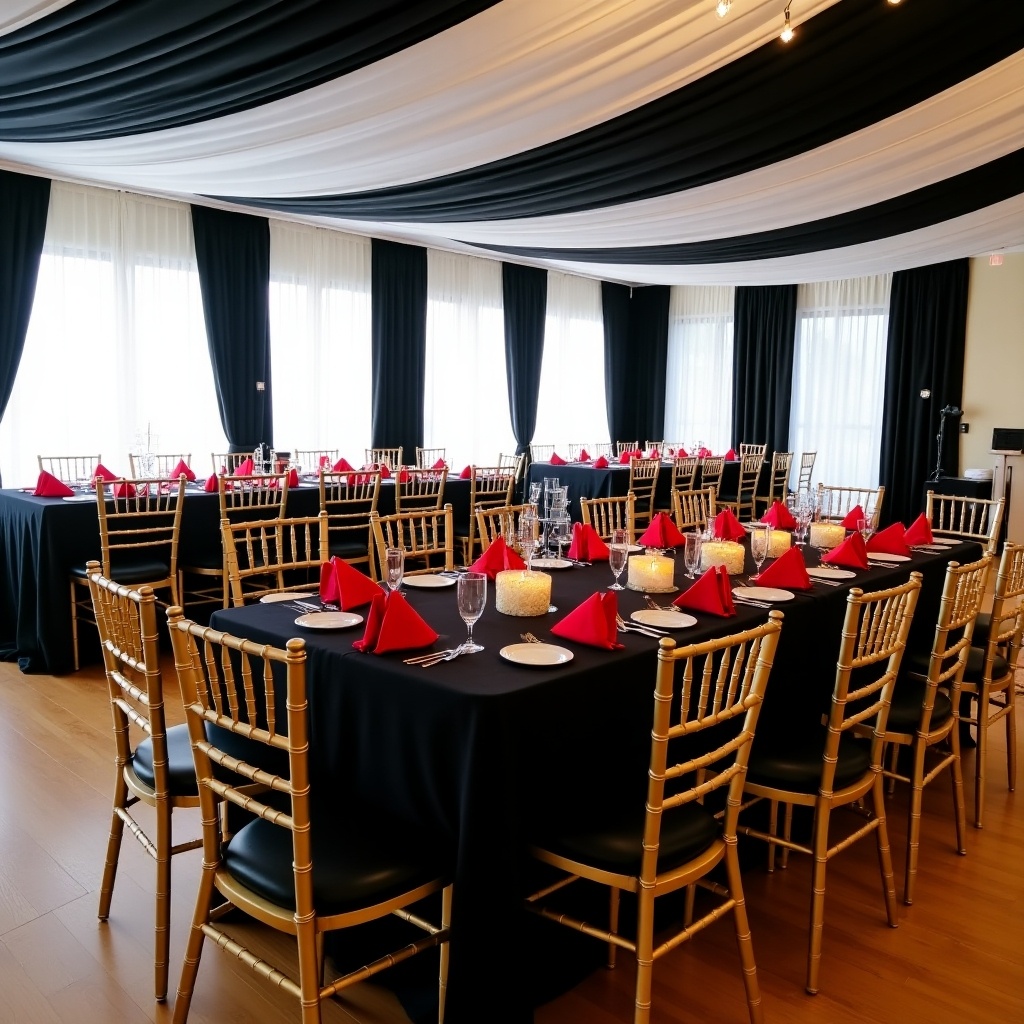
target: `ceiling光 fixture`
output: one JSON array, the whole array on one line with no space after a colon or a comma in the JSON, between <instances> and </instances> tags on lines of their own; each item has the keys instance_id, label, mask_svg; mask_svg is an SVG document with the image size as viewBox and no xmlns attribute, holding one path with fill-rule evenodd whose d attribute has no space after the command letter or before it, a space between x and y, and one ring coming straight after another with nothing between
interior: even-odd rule
<instances>
[{"instance_id":1,"label":"ceiling\u5149 fixture","mask_svg":"<svg viewBox=\"0 0 1024 1024\"><path fill-rule=\"evenodd\" d=\"M784 10L784 27L780 35L780 39L785 43L790 42L794 36L794 32L791 25L790 16L790 9L792 0L789 0Z\"/></svg>"},{"instance_id":2,"label":"ceiling\u5149 fixture","mask_svg":"<svg viewBox=\"0 0 1024 1024\"><path fill-rule=\"evenodd\" d=\"M724 18L728 13L732 5L732 0L718 0L715 10L718 18Z\"/></svg>"}]
</instances>

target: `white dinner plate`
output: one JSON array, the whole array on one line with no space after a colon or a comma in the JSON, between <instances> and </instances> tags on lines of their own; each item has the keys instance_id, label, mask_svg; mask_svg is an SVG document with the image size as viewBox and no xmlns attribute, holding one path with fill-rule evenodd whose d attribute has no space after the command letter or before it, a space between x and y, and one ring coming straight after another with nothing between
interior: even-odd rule
<instances>
[{"instance_id":1,"label":"white dinner plate","mask_svg":"<svg viewBox=\"0 0 1024 1024\"><path fill-rule=\"evenodd\" d=\"M678 611L674 611L651 609L641 609L632 613L630 617L633 621L645 625L673 630L687 628L696 624L697 620L694 616Z\"/></svg>"},{"instance_id":2,"label":"white dinner plate","mask_svg":"<svg viewBox=\"0 0 1024 1024\"><path fill-rule=\"evenodd\" d=\"M294 624L306 628L324 630L338 630L352 627L364 621L363 616L352 612L312 612L298 617Z\"/></svg>"},{"instance_id":3,"label":"white dinner plate","mask_svg":"<svg viewBox=\"0 0 1024 1024\"><path fill-rule=\"evenodd\" d=\"M932 545L942 547L950 547L958 545L961 541L955 539L942 537L933 537Z\"/></svg>"},{"instance_id":4,"label":"white dinner plate","mask_svg":"<svg viewBox=\"0 0 1024 1024\"><path fill-rule=\"evenodd\" d=\"M857 574L851 570L821 566L822 567L808 568L807 572L810 577L826 580L839 580L855 578Z\"/></svg>"},{"instance_id":5,"label":"white dinner plate","mask_svg":"<svg viewBox=\"0 0 1024 1024\"><path fill-rule=\"evenodd\" d=\"M869 560L897 563L911 560L911 556L893 553L876 552L868 551L867 556Z\"/></svg>"},{"instance_id":6,"label":"white dinner plate","mask_svg":"<svg viewBox=\"0 0 1024 1024\"><path fill-rule=\"evenodd\" d=\"M794 593L788 590L776 588L756 586L749 587L735 587L732 592L735 596L757 601L778 602L788 601L794 599Z\"/></svg>"},{"instance_id":7,"label":"white dinner plate","mask_svg":"<svg viewBox=\"0 0 1024 1024\"><path fill-rule=\"evenodd\" d=\"M449 587L455 585L457 578L453 576L445 576L434 574L423 574L425 575L403 576L403 584L410 587L427 589Z\"/></svg>"},{"instance_id":8,"label":"white dinner plate","mask_svg":"<svg viewBox=\"0 0 1024 1024\"><path fill-rule=\"evenodd\" d=\"M78 494L63 496L63 500L69 502L91 502L95 503L96 497L94 493L88 493L86 494Z\"/></svg>"},{"instance_id":9,"label":"white dinner plate","mask_svg":"<svg viewBox=\"0 0 1024 1024\"><path fill-rule=\"evenodd\" d=\"M549 558L533 558L531 564L533 568L546 569L567 569L572 568L573 564L569 559Z\"/></svg>"},{"instance_id":10,"label":"white dinner plate","mask_svg":"<svg viewBox=\"0 0 1024 1024\"><path fill-rule=\"evenodd\" d=\"M271 593L263 595L260 599L260 603L270 604L291 601L306 600L317 596L310 592L282 592L278 593Z\"/></svg>"},{"instance_id":11,"label":"white dinner plate","mask_svg":"<svg viewBox=\"0 0 1024 1024\"><path fill-rule=\"evenodd\" d=\"M574 656L572 651L558 646L546 643L520 643L506 646L500 649L499 653L502 658L517 664L539 667L549 667L565 664L572 660Z\"/></svg>"},{"instance_id":12,"label":"white dinner plate","mask_svg":"<svg viewBox=\"0 0 1024 1024\"><path fill-rule=\"evenodd\" d=\"M644 550L644 546L637 544L632 544L627 547L627 551L630 553L635 553L640 552Z\"/></svg>"}]
</instances>

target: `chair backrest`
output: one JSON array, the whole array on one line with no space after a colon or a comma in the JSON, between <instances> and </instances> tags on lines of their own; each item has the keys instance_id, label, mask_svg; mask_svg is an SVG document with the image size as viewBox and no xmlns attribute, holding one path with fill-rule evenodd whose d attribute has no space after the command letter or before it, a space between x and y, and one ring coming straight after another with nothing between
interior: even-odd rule
<instances>
[{"instance_id":1,"label":"chair backrest","mask_svg":"<svg viewBox=\"0 0 1024 1024\"><path fill-rule=\"evenodd\" d=\"M393 447L370 448L365 450L366 462L372 465L385 465L393 472L402 465L403 446Z\"/></svg>"},{"instance_id":2,"label":"chair backrest","mask_svg":"<svg viewBox=\"0 0 1024 1024\"><path fill-rule=\"evenodd\" d=\"M305 589L318 582L321 564L329 560L327 512L321 512L316 516L234 523L225 518L221 520L222 541L233 606L245 605L246 598L253 599L271 592ZM286 573L301 573L303 578L285 577Z\"/></svg>"},{"instance_id":3,"label":"chair backrest","mask_svg":"<svg viewBox=\"0 0 1024 1024\"><path fill-rule=\"evenodd\" d=\"M218 487L220 519L228 518L232 523L281 518L285 515L288 487L288 473L275 474L235 477L222 475L218 477Z\"/></svg>"},{"instance_id":4,"label":"chair backrest","mask_svg":"<svg viewBox=\"0 0 1024 1024\"><path fill-rule=\"evenodd\" d=\"M150 453L140 454L128 453L131 478L144 477L158 477L167 479L174 468L181 462L191 465L191 453L163 454L156 454Z\"/></svg>"},{"instance_id":5,"label":"chair backrest","mask_svg":"<svg viewBox=\"0 0 1024 1024\"><path fill-rule=\"evenodd\" d=\"M643 450L648 453L656 448L663 458L668 456L665 450L665 443L664 438L660 440L647 440Z\"/></svg>"},{"instance_id":6,"label":"chair backrest","mask_svg":"<svg viewBox=\"0 0 1024 1024\"><path fill-rule=\"evenodd\" d=\"M863 508L866 518L870 520L872 528L877 528L885 492L885 487L872 488L852 487L841 485L827 485L819 482L817 489L817 505L820 510L822 519L829 521L842 521L852 509L859 505Z\"/></svg>"},{"instance_id":7,"label":"chair backrest","mask_svg":"<svg viewBox=\"0 0 1024 1024\"><path fill-rule=\"evenodd\" d=\"M72 483L91 480L97 467L101 461L101 455L69 456L45 456L37 455L38 466L40 471L45 471L66 483Z\"/></svg>"},{"instance_id":8,"label":"chair backrest","mask_svg":"<svg viewBox=\"0 0 1024 1024\"><path fill-rule=\"evenodd\" d=\"M371 513L371 524L375 542L381 579L386 579L386 549L401 548L405 553L405 575L415 575L454 569L452 505L446 504L442 509L400 513L384 517L375 512ZM421 561L423 565L417 568L414 564Z\"/></svg>"},{"instance_id":9,"label":"chair backrest","mask_svg":"<svg viewBox=\"0 0 1024 1024\"><path fill-rule=\"evenodd\" d=\"M153 792L158 800L166 799L170 793L165 714L159 658L159 643L155 596L151 587L143 586L135 590L120 585L101 573L99 561L89 561L87 565L87 574L108 686L116 748L116 768L118 777L132 761L134 748L131 727L135 725L152 743Z\"/></svg>"},{"instance_id":10,"label":"chair backrest","mask_svg":"<svg viewBox=\"0 0 1024 1024\"><path fill-rule=\"evenodd\" d=\"M838 657L835 682L828 715L820 790L826 797L833 793L840 739L844 732L857 728L871 731L871 765L880 770L888 712L921 585L922 573L913 572L906 584L869 594L856 587L849 592Z\"/></svg>"},{"instance_id":11,"label":"chair backrest","mask_svg":"<svg viewBox=\"0 0 1024 1024\"><path fill-rule=\"evenodd\" d=\"M530 443L531 462L548 462L555 450L555 444L542 444Z\"/></svg>"},{"instance_id":12,"label":"chair backrest","mask_svg":"<svg viewBox=\"0 0 1024 1024\"><path fill-rule=\"evenodd\" d=\"M446 448L442 447L428 448L416 446L416 468L433 468L439 460L446 461Z\"/></svg>"},{"instance_id":13,"label":"chair backrest","mask_svg":"<svg viewBox=\"0 0 1024 1024\"><path fill-rule=\"evenodd\" d=\"M477 533L482 551L486 551L499 535L507 538L506 543L515 547L519 520L524 513L535 513L535 506L528 504L519 504L480 509L475 514Z\"/></svg>"},{"instance_id":14,"label":"chair backrest","mask_svg":"<svg viewBox=\"0 0 1024 1024\"><path fill-rule=\"evenodd\" d=\"M630 461L630 476L629 489L633 491L638 501L649 501L653 496L656 486L661 464L659 459L633 457Z\"/></svg>"},{"instance_id":15,"label":"chair backrest","mask_svg":"<svg viewBox=\"0 0 1024 1024\"><path fill-rule=\"evenodd\" d=\"M714 486L688 490L678 489L672 492L674 514L677 527L680 531L689 530L704 531L709 523L717 515L715 487Z\"/></svg>"},{"instance_id":16,"label":"chair backrest","mask_svg":"<svg viewBox=\"0 0 1024 1024\"><path fill-rule=\"evenodd\" d=\"M621 456L624 452L637 450L639 447L639 442L635 440L633 441L615 441L615 452L616 456Z\"/></svg>"},{"instance_id":17,"label":"chair backrest","mask_svg":"<svg viewBox=\"0 0 1024 1024\"><path fill-rule=\"evenodd\" d=\"M340 449L296 449L292 450L290 457L290 466L301 468L304 472L315 473L321 468L331 469L340 459Z\"/></svg>"},{"instance_id":18,"label":"chair backrest","mask_svg":"<svg viewBox=\"0 0 1024 1024\"><path fill-rule=\"evenodd\" d=\"M352 473L321 470L319 474L320 510L328 515L328 540L343 543L349 541L361 545L366 551L366 558L371 564L370 549L373 542L370 526L370 513L377 510L381 483L381 470ZM355 561L362 561L362 557L356 557ZM346 560L353 560L346 554Z\"/></svg>"},{"instance_id":19,"label":"chair backrest","mask_svg":"<svg viewBox=\"0 0 1024 1024\"><path fill-rule=\"evenodd\" d=\"M700 468L701 472L700 481L702 487L711 486L715 488L716 494L720 492L725 460L723 456L711 456L700 459Z\"/></svg>"},{"instance_id":20,"label":"chair backrest","mask_svg":"<svg viewBox=\"0 0 1024 1024\"><path fill-rule=\"evenodd\" d=\"M996 655L1002 652L1011 673L1015 671L1024 629L1024 545L1008 542L1004 545L996 577L988 636L976 637L976 646L984 648L982 679L992 682Z\"/></svg>"},{"instance_id":21,"label":"chair backrest","mask_svg":"<svg viewBox=\"0 0 1024 1024\"><path fill-rule=\"evenodd\" d=\"M673 459L671 482L671 490L693 490L699 460L695 455L687 457L677 457Z\"/></svg>"},{"instance_id":22,"label":"chair backrest","mask_svg":"<svg viewBox=\"0 0 1024 1024\"><path fill-rule=\"evenodd\" d=\"M610 459L615 455L615 446L610 442L599 442L593 444L588 450L592 457L596 458L601 456Z\"/></svg>"},{"instance_id":23,"label":"chair backrest","mask_svg":"<svg viewBox=\"0 0 1024 1024\"><path fill-rule=\"evenodd\" d=\"M816 451L802 452L797 484L796 491L810 490L816 455Z\"/></svg>"},{"instance_id":24,"label":"chair backrest","mask_svg":"<svg viewBox=\"0 0 1024 1024\"><path fill-rule=\"evenodd\" d=\"M767 443L763 444L741 443L739 447L739 454L741 461L744 456L753 455L757 455L763 460L766 454L767 448Z\"/></svg>"},{"instance_id":25,"label":"chair backrest","mask_svg":"<svg viewBox=\"0 0 1024 1024\"><path fill-rule=\"evenodd\" d=\"M589 525L607 542L611 540L613 531L617 529L627 529L631 544L636 538L635 496L631 490L627 495L608 498L580 499L582 523Z\"/></svg>"},{"instance_id":26,"label":"chair backrest","mask_svg":"<svg viewBox=\"0 0 1024 1024\"><path fill-rule=\"evenodd\" d=\"M793 452L773 452L770 474L769 487L769 505L777 500L785 500L788 488L788 482L793 456Z\"/></svg>"},{"instance_id":27,"label":"chair backrest","mask_svg":"<svg viewBox=\"0 0 1024 1024\"><path fill-rule=\"evenodd\" d=\"M403 467L395 475L395 508L400 512L422 509L437 509L441 507L448 473L447 467L437 470L431 468L425 469L407 468Z\"/></svg>"},{"instance_id":28,"label":"chair backrest","mask_svg":"<svg viewBox=\"0 0 1024 1024\"><path fill-rule=\"evenodd\" d=\"M522 455L510 454L511 455L499 454L498 461L499 468L504 472L511 472L517 481L521 478L524 472L528 454L524 453Z\"/></svg>"},{"instance_id":29,"label":"chair backrest","mask_svg":"<svg viewBox=\"0 0 1024 1024\"><path fill-rule=\"evenodd\" d=\"M741 454L738 489L738 498L748 500L756 491L757 484L764 460L763 455L755 453Z\"/></svg>"},{"instance_id":30,"label":"chair backrest","mask_svg":"<svg viewBox=\"0 0 1024 1024\"><path fill-rule=\"evenodd\" d=\"M996 554L1004 510L1005 497L994 500L938 494L928 489L926 497L926 515L934 534L984 542L987 553Z\"/></svg>"},{"instance_id":31,"label":"chair backrest","mask_svg":"<svg viewBox=\"0 0 1024 1024\"><path fill-rule=\"evenodd\" d=\"M640 879L643 886L653 886L658 872L658 856L664 816L725 786L728 790L721 832L726 842L734 842L748 758L782 626L782 612L771 611L767 623L744 632L679 648L671 638L662 639L659 646Z\"/></svg>"},{"instance_id":32,"label":"chair backrest","mask_svg":"<svg viewBox=\"0 0 1024 1024\"><path fill-rule=\"evenodd\" d=\"M103 576L113 578L118 566L145 559L157 559L168 567L168 579L176 577L181 518L184 502L185 480L181 477L173 482L165 479L97 481L96 487Z\"/></svg>"},{"instance_id":33,"label":"chair backrest","mask_svg":"<svg viewBox=\"0 0 1024 1024\"><path fill-rule=\"evenodd\" d=\"M500 466L475 466L471 466L471 478L470 506L472 513L484 508L491 508L510 504L515 483L515 475Z\"/></svg>"},{"instance_id":34,"label":"chair backrest","mask_svg":"<svg viewBox=\"0 0 1024 1024\"><path fill-rule=\"evenodd\" d=\"M233 474L240 464L248 458L252 458L252 452L216 453L211 453L211 460L214 474Z\"/></svg>"}]
</instances>

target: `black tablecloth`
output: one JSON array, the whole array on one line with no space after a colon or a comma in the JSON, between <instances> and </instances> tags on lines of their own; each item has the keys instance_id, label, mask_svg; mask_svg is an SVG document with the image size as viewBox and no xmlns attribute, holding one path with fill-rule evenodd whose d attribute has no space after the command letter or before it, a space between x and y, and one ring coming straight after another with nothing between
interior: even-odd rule
<instances>
[{"instance_id":1,"label":"black tablecloth","mask_svg":"<svg viewBox=\"0 0 1024 1024\"><path fill-rule=\"evenodd\" d=\"M24 672L66 673L73 669L73 654L69 593L71 569L101 556L95 498L84 501L37 497L19 490L0 490L0 660L17 660ZM179 547L179 566L212 555L219 558L221 549L218 494L190 489L185 496ZM316 515L319 509L319 487L306 485L288 490L286 514L297 517ZM455 527L469 523L470 481L455 479L446 483L445 501L452 503ZM394 513L394 483L382 483L378 507L381 516ZM91 625L81 625L82 651L98 650Z\"/></svg>"},{"instance_id":2,"label":"black tablecloth","mask_svg":"<svg viewBox=\"0 0 1024 1024\"><path fill-rule=\"evenodd\" d=\"M486 651L429 669L403 665L401 653L379 657L355 653L350 645L360 632L316 633L294 626L295 612L276 604L217 611L211 621L218 629L277 645L299 633L307 640L313 785L341 787L426 827L440 828L455 849L455 897L447 1010L448 1024L523 1022L532 1020L530 945L521 943L525 915L521 910L524 838L571 803L604 807L628 794L642 802L646 783L657 641L635 634L620 635L624 650L608 652L551 638L550 625L596 590L612 582L607 563L553 574L553 600L560 612L529 620L498 615L490 593L487 609L474 631ZM784 604L785 622L758 732L815 728L831 694L847 587L819 587ZM916 555L911 562L860 573L850 583L877 590L904 581L914 568L926 575L915 636L930 645L946 561L979 556L978 545L960 545L945 556ZM573 650L574 661L558 669L530 669L505 662L498 652L528 630ZM465 636L453 588L407 591L408 600L441 635L439 647ZM764 620L765 611L738 605L735 619L699 615L696 627L674 634L682 644L734 632ZM624 617L643 606L641 595L627 590L618 596ZM808 548L809 564L818 560Z\"/></svg>"}]
</instances>

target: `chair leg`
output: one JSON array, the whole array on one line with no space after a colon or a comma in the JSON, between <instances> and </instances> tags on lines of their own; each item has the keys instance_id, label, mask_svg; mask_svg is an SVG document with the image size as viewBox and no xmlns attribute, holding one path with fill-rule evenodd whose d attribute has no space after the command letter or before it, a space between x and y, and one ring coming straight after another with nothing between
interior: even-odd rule
<instances>
[{"instance_id":1,"label":"chair leg","mask_svg":"<svg viewBox=\"0 0 1024 1024\"><path fill-rule=\"evenodd\" d=\"M638 910L636 943L637 973L635 1000L634 1024L649 1024L652 999L654 916L654 895L650 889L641 888L638 897Z\"/></svg>"},{"instance_id":2,"label":"chair leg","mask_svg":"<svg viewBox=\"0 0 1024 1024\"><path fill-rule=\"evenodd\" d=\"M893 742L890 746L890 764L889 768L892 775L888 780L888 793L891 798L895 792L896 781L895 776L899 766L899 758L900 744ZM884 765L884 753L882 760Z\"/></svg>"},{"instance_id":3,"label":"chair leg","mask_svg":"<svg viewBox=\"0 0 1024 1024\"><path fill-rule=\"evenodd\" d=\"M121 843L123 837L124 823L117 810L125 806L127 799L127 787L124 781L120 764L117 769L117 774L106 856L100 890L98 918L104 921L108 919L116 877Z\"/></svg>"},{"instance_id":4,"label":"chair leg","mask_svg":"<svg viewBox=\"0 0 1024 1024\"><path fill-rule=\"evenodd\" d=\"M783 837L786 842L792 842L792 824L794 809L794 805L790 803L785 805L784 812ZM788 866L788 862L790 851L787 847L783 847L781 853L781 868L785 870Z\"/></svg>"},{"instance_id":5,"label":"chair leg","mask_svg":"<svg viewBox=\"0 0 1024 1024\"><path fill-rule=\"evenodd\" d=\"M439 1001L438 1024L443 1024L444 1020L449 962L449 942L445 941L440 947ZM442 909L441 926L445 929L450 928L453 890L451 884L442 891Z\"/></svg>"},{"instance_id":6,"label":"chair leg","mask_svg":"<svg viewBox=\"0 0 1024 1024\"><path fill-rule=\"evenodd\" d=\"M79 671L80 665L77 610L76 587L74 579L70 583L70 603L73 649L73 667L75 672Z\"/></svg>"},{"instance_id":7,"label":"chair leg","mask_svg":"<svg viewBox=\"0 0 1024 1024\"><path fill-rule=\"evenodd\" d=\"M815 809L813 845L812 893L806 990L810 995L818 992L826 885L826 875L828 859L828 840L830 805L819 799Z\"/></svg>"},{"instance_id":8,"label":"chair leg","mask_svg":"<svg viewBox=\"0 0 1024 1024\"><path fill-rule=\"evenodd\" d=\"M922 798L923 792L924 762L926 747L923 741L916 739L913 745L913 764L911 774L911 792L909 806L907 850L903 902L908 905L912 904L919 852ZM894 749L898 748L898 744L893 744Z\"/></svg>"},{"instance_id":9,"label":"chair leg","mask_svg":"<svg viewBox=\"0 0 1024 1024\"><path fill-rule=\"evenodd\" d=\"M774 799L770 800L769 823L769 835L777 837L778 801ZM775 860L776 848L774 843L769 842L767 853L768 858L767 869L768 873L773 873L775 869Z\"/></svg>"},{"instance_id":10,"label":"chair leg","mask_svg":"<svg viewBox=\"0 0 1024 1024\"><path fill-rule=\"evenodd\" d=\"M949 740L953 758L950 768L953 791L953 797L957 852L962 855L966 854L965 840L966 822L959 730L959 721L954 721Z\"/></svg>"},{"instance_id":11,"label":"chair leg","mask_svg":"<svg viewBox=\"0 0 1024 1024\"><path fill-rule=\"evenodd\" d=\"M1015 678L1011 678L1006 693L1006 700L1008 707L1005 717L1006 725L1008 791L1015 792L1015 785L1017 764L1016 743L1016 696L1015 689L1016 683Z\"/></svg>"},{"instance_id":12,"label":"chair leg","mask_svg":"<svg viewBox=\"0 0 1024 1024\"><path fill-rule=\"evenodd\" d=\"M210 913L214 891L214 877L216 865L204 863L192 923L188 939L173 1011L172 1024L186 1024L199 966L205 937L202 926L210 921Z\"/></svg>"},{"instance_id":13,"label":"chair leg","mask_svg":"<svg viewBox=\"0 0 1024 1024\"><path fill-rule=\"evenodd\" d=\"M745 905L736 841L734 836L726 845L725 860L728 887L735 903L733 908L736 936L751 1024L760 1024L763 1020L763 1012L749 923Z\"/></svg>"},{"instance_id":14,"label":"chair leg","mask_svg":"<svg viewBox=\"0 0 1024 1024\"><path fill-rule=\"evenodd\" d=\"M298 968L302 1024L321 1024L320 975L320 965L321 959L318 955L318 948L322 949L315 928L313 918L310 916L298 921L296 931L298 950Z\"/></svg>"},{"instance_id":15,"label":"chair leg","mask_svg":"<svg viewBox=\"0 0 1024 1024\"><path fill-rule=\"evenodd\" d=\"M985 689L975 695L977 704L976 721L977 741L975 755L975 827L981 829L983 824L984 790L987 753L988 714L989 694Z\"/></svg>"},{"instance_id":16,"label":"chair leg","mask_svg":"<svg viewBox=\"0 0 1024 1024\"><path fill-rule=\"evenodd\" d=\"M880 772L875 778L872 788L873 811L878 823L876 830L877 849L884 894L888 924L894 928L898 926L898 915L893 868L885 811L882 776Z\"/></svg>"},{"instance_id":17,"label":"chair leg","mask_svg":"<svg viewBox=\"0 0 1024 1024\"><path fill-rule=\"evenodd\" d=\"M155 972L155 998L159 1003L167 999L170 925L171 869L171 805L165 800L159 802L156 809L156 840L155 944L154 966Z\"/></svg>"}]
</instances>

